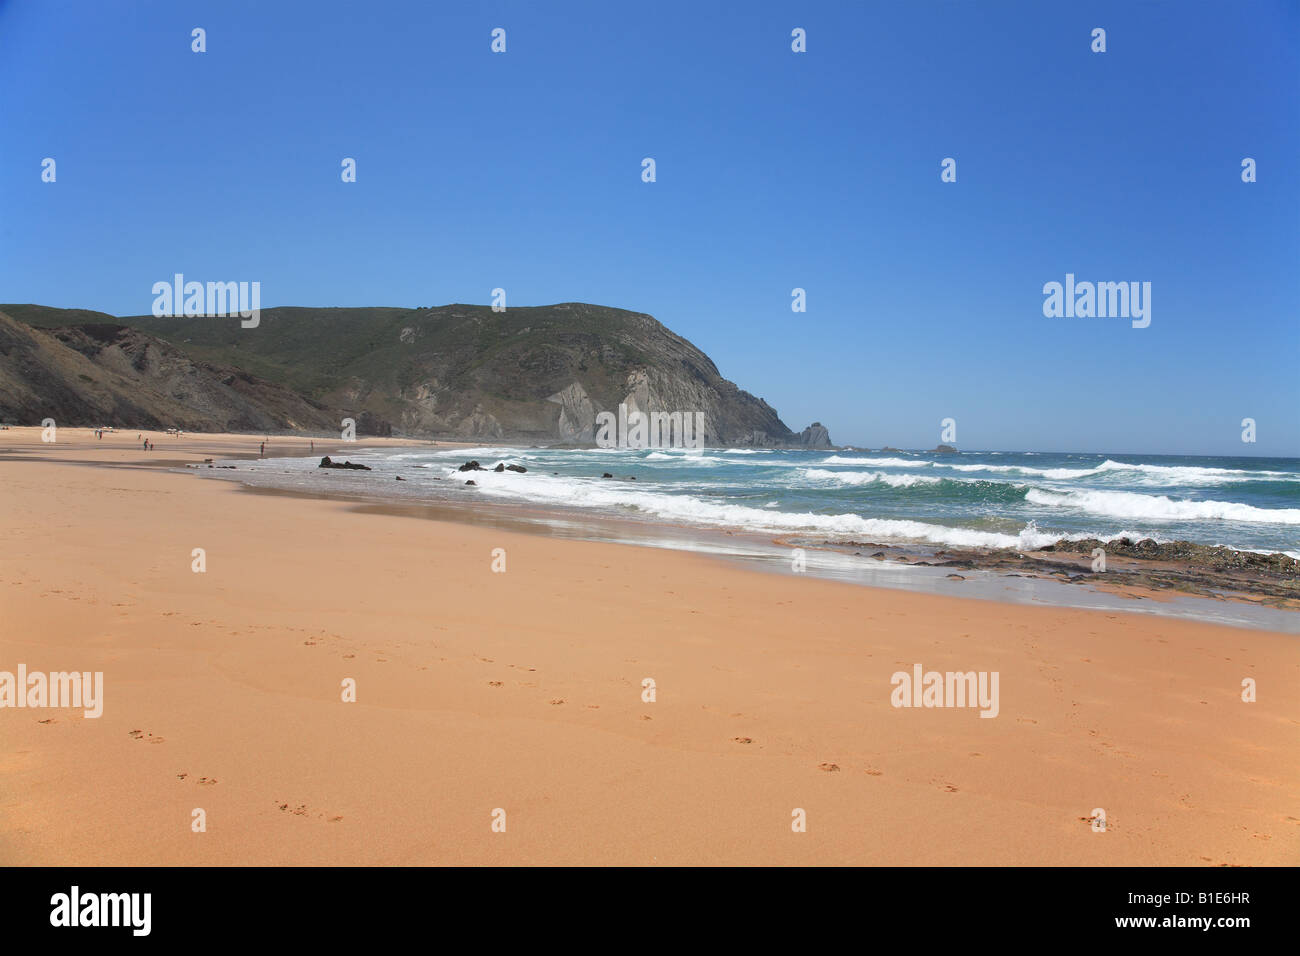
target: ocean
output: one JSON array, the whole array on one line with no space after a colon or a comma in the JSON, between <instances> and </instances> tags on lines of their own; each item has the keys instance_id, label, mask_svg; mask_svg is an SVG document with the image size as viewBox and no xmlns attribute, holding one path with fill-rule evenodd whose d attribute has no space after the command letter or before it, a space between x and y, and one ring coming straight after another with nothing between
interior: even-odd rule
<instances>
[{"instance_id":1,"label":"ocean","mask_svg":"<svg viewBox=\"0 0 1300 956\"><path fill-rule=\"evenodd\" d=\"M1034 549L1063 538L1184 540L1257 552L1281 552L1300 559L1300 459L1018 452L964 452L958 455L846 451L818 452L739 448L690 450L556 449L495 446L449 449L368 449L361 445L346 458L372 466L373 474L320 471L317 459L288 458L239 463L243 478L258 474L256 483L308 490L344 490L338 474L348 474L347 489L392 499L464 500L464 481L475 480L474 493L487 499L683 526L815 538L819 540L945 547ZM500 463L524 466L528 473L457 472L456 467L473 458L490 470Z\"/></svg>"}]
</instances>

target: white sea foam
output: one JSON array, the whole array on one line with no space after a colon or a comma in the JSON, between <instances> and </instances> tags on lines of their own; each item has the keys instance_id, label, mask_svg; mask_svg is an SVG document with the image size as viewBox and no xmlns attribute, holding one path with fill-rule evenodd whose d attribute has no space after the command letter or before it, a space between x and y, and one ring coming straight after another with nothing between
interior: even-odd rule
<instances>
[{"instance_id":1,"label":"white sea foam","mask_svg":"<svg viewBox=\"0 0 1300 956\"><path fill-rule=\"evenodd\" d=\"M836 471L814 468L803 468L800 473L802 477L809 480L846 486L861 486L877 483L892 487L905 488L923 484L930 485L940 483L943 479L936 477L917 475L900 475L881 472L857 471Z\"/></svg>"},{"instance_id":2,"label":"white sea foam","mask_svg":"<svg viewBox=\"0 0 1300 956\"><path fill-rule=\"evenodd\" d=\"M1300 524L1300 509L1265 509L1237 502L1176 500L1163 496L1153 496L1133 492L1088 490L1059 492L1034 488L1027 491L1026 500L1031 503L1051 507L1071 508L1098 515L1130 519L1177 520L1225 520L1260 523Z\"/></svg>"},{"instance_id":3,"label":"white sea foam","mask_svg":"<svg viewBox=\"0 0 1300 956\"><path fill-rule=\"evenodd\" d=\"M897 458L866 458L846 457L832 455L822 461L821 464L865 465L875 467L922 467L933 466L933 462L917 460L905 460Z\"/></svg>"},{"instance_id":4,"label":"white sea foam","mask_svg":"<svg viewBox=\"0 0 1300 956\"><path fill-rule=\"evenodd\" d=\"M388 459L416 484L399 486L402 495L445 486L426 479L431 472L454 478L473 477L483 494L569 507L632 511L662 520L773 533L803 532L835 539L925 542L938 545L1030 548L1062 538L1154 537L1152 529L1167 529L1167 537L1206 541L1208 526L1228 522L1254 525L1229 536L1269 554L1293 543L1286 530L1300 524L1300 508L1258 507L1246 491L1208 491L1211 487L1241 481L1300 481L1300 470L1270 471L1200 465L1144 465L1077 454L1075 467L1053 468L971 462L969 457L934 460L830 454L786 454L765 449L712 449L706 454L679 449L524 449L505 445L472 448L356 449L351 457L381 466ZM981 502L973 510L923 490L943 482L984 483L1018 489ZM454 473L455 466L474 458L490 469L499 463L527 462L530 474L478 472L471 476ZM839 489L863 488L862 504L844 505ZM1015 532L1034 514L1060 530L1040 531L1032 525ZM598 479L602 470L642 479L637 482ZM286 458L285 467L314 471L314 462ZM1220 500L1196 501L1197 485ZM1121 524L1141 529L1114 534L1104 529ZM873 511L872 501L888 502L889 512ZM549 475L552 470L581 473L582 477ZM1000 519L994 531L983 519ZM1168 487L1145 494L1147 485ZM796 504L783 496L793 489Z\"/></svg>"},{"instance_id":5,"label":"white sea foam","mask_svg":"<svg viewBox=\"0 0 1300 956\"><path fill-rule=\"evenodd\" d=\"M1236 548L1231 545L1216 544L1215 547L1225 547L1231 550L1264 555L1270 555L1275 553L1279 553L1296 560L1300 560L1300 551L1270 549Z\"/></svg>"},{"instance_id":6,"label":"white sea foam","mask_svg":"<svg viewBox=\"0 0 1300 956\"><path fill-rule=\"evenodd\" d=\"M463 457L467 459L481 458L487 456L498 456L504 454L522 454L525 450L504 446L485 446L474 448L461 448L439 449L422 452L422 454L437 457Z\"/></svg>"},{"instance_id":7,"label":"white sea foam","mask_svg":"<svg viewBox=\"0 0 1300 956\"><path fill-rule=\"evenodd\" d=\"M1192 466L1171 466L1117 462L1108 459L1096 468L1096 473L1136 473L1141 483L1180 485L1220 484L1248 480L1300 480L1300 475L1288 472Z\"/></svg>"},{"instance_id":8,"label":"white sea foam","mask_svg":"<svg viewBox=\"0 0 1300 956\"><path fill-rule=\"evenodd\" d=\"M1289 480L1300 481L1300 474L1288 472L1189 466L1168 466L1124 463L1108 459L1098 465L1088 468L1040 468L1012 465L937 463L941 466L964 472L980 472L1013 473L1056 480L1068 480L1107 475L1144 485L1175 486L1213 485L1255 480Z\"/></svg>"},{"instance_id":9,"label":"white sea foam","mask_svg":"<svg viewBox=\"0 0 1300 956\"><path fill-rule=\"evenodd\" d=\"M866 518L852 514L789 513L698 498L690 495L666 494L629 487L628 483L603 480L558 478L540 475L528 482L501 481L502 475L488 473L475 475L482 493L492 496L522 497L534 502L548 502L560 505L614 510L625 509L672 521L764 532L813 532L836 536L931 543L952 546L1032 549L1058 540L1062 534L1041 532L1031 523L1017 535L946 526L908 520Z\"/></svg>"},{"instance_id":10,"label":"white sea foam","mask_svg":"<svg viewBox=\"0 0 1300 956\"><path fill-rule=\"evenodd\" d=\"M1067 468L1043 469L1027 466L1005 465L971 464L940 464L939 467L945 467L964 472L984 472L1003 473L1042 477L1054 480L1065 480L1090 476L1098 473L1098 469L1071 469Z\"/></svg>"}]
</instances>

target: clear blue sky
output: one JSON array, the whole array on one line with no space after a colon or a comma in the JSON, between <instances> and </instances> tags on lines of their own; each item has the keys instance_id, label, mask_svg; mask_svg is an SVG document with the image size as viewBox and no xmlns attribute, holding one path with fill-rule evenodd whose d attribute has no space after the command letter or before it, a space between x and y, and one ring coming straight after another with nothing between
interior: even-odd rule
<instances>
[{"instance_id":1,"label":"clear blue sky","mask_svg":"<svg viewBox=\"0 0 1300 956\"><path fill-rule=\"evenodd\" d=\"M156 280L260 280L263 306L485 304L499 285L513 306L581 300L651 313L713 356L724 375L773 404L793 429L820 419L839 443L930 447L951 415L962 448L1300 455L1300 6L1293 0L1222 3L911 2L867 3L517 3L0 0L0 300L147 314ZM1042 285L1070 272L1082 280L1152 282L1152 325L1134 330L1126 319L1044 318ZM357 159L358 183L340 182L341 158ZM1258 443L1240 442L1242 418L1257 419ZM1258 161L1258 183L1240 181L1242 157ZM490 53L492 28L507 29L507 53ZM207 53L191 53L191 28L207 29ZM792 28L807 29L808 53L790 51ZM807 289L808 312L791 312L791 288ZM1107 29L1107 53L1090 52L1092 28ZM944 157L957 159L957 183L939 181ZM641 182L641 159L656 158L658 182ZM41 183L42 158L56 158L57 183Z\"/></svg>"}]
</instances>

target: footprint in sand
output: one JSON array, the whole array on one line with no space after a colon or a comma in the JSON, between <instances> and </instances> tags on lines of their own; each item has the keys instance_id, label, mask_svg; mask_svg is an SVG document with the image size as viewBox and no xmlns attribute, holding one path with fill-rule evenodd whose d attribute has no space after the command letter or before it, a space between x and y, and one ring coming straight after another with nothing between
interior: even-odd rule
<instances>
[{"instance_id":1,"label":"footprint in sand","mask_svg":"<svg viewBox=\"0 0 1300 956\"><path fill-rule=\"evenodd\" d=\"M285 803L276 802L276 806L282 812L290 813L295 816L304 817L311 815L330 823L336 823L343 820L343 815L329 814L325 811L313 810L302 804L295 806Z\"/></svg>"},{"instance_id":2,"label":"footprint in sand","mask_svg":"<svg viewBox=\"0 0 1300 956\"><path fill-rule=\"evenodd\" d=\"M165 738L157 737L151 733L147 733L137 729L128 732L128 735L137 740L143 740L154 744L164 742Z\"/></svg>"},{"instance_id":3,"label":"footprint in sand","mask_svg":"<svg viewBox=\"0 0 1300 956\"><path fill-rule=\"evenodd\" d=\"M489 686L498 687L503 686L503 682L499 681L489 681Z\"/></svg>"},{"instance_id":4,"label":"footprint in sand","mask_svg":"<svg viewBox=\"0 0 1300 956\"><path fill-rule=\"evenodd\" d=\"M565 703L565 699L552 699L550 702L551 705L561 705Z\"/></svg>"},{"instance_id":5,"label":"footprint in sand","mask_svg":"<svg viewBox=\"0 0 1300 956\"><path fill-rule=\"evenodd\" d=\"M876 776L883 776L883 771L873 768L868 768L864 771L869 775Z\"/></svg>"},{"instance_id":6,"label":"footprint in sand","mask_svg":"<svg viewBox=\"0 0 1300 956\"><path fill-rule=\"evenodd\" d=\"M946 792L953 793L959 792L958 788L950 784L944 784L942 789Z\"/></svg>"},{"instance_id":7,"label":"footprint in sand","mask_svg":"<svg viewBox=\"0 0 1300 956\"><path fill-rule=\"evenodd\" d=\"M641 715L639 719L648 721L654 719L648 715Z\"/></svg>"},{"instance_id":8,"label":"footprint in sand","mask_svg":"<svg viewBox=\"0 0 1300 956\"><path fill-rule=\"evenodd\" d=\"M733 738L734 742L745 744L749 744L753 742L752 738L748 737L737 737Z\"/></svg>"},{"instance_id":9,"label":"footprint in sand","mask_svg":"<svg viewBox=\"0 0 1300 956\"><path fill-rule=\"evenodd\" d=\"M57 721L53 718L41 720L37 723L44 724L51 724Z\"/></svg>"},{"instance_id":10,"label":"footprint in sand","mask_svg":"<svg viewBox=\"0 0 1300 956\"><path fill-rule=\"evenodd\" d=\"M840 767L834 763L824 762L819 765L819 769L825 772L840 772Z\"/></svg>"}]
</instances>

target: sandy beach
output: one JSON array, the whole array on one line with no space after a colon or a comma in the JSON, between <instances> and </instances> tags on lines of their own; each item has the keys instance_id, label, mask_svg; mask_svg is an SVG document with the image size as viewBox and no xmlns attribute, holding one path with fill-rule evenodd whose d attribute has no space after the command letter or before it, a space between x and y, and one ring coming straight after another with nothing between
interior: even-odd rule
<instances>
[{"instance_id":1,"label":"sandy beach","mask_svg":"<svg viewBox=\"0 0 1300 956\"><path fill-rule=\"evenodd\" d=\"M348 502L256 494L166 467L257 453L261 436L153 434L157 450L143 452L133 429L96 439L91 429L59 428L57 444L42 444L38 428L0 431L0 472L6 515L0 565L0 670L104 672L103 716L56 708L0 710L0 863L13 865L488 864L1293 865L1300 862L1300 644L1295 636L1130 614L1010 605L754 572L698 555L363 512ZM892 674L928 670L998 672L1001 702L993 720L970 708L891 707ZM272 436L267 455L347 453L343 443ZM1242 702L1244 678L1256 680L1258 700ZM192 571L194 548L204 549L205 572ZM806 813L806 833L791 830L796 809ZM194 810L204 810L206 832L192 831ZM1105 811L1104 833L1089 822L1097 807ZM655 701L643 701L644 679L654 680ZM346 680L355 681L356 702L343 701Z\"/></svg>"}]
</instances>

